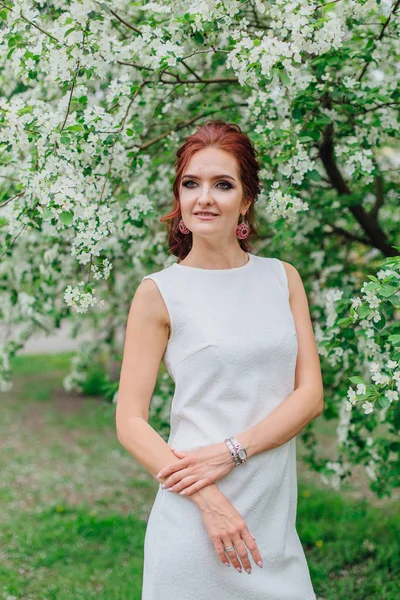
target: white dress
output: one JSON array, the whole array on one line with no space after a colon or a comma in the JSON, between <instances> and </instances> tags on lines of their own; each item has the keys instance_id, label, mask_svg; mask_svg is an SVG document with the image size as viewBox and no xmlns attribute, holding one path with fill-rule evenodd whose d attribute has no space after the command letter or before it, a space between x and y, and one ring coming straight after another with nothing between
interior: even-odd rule
<instances>
[{"instance_id":1,"label":"white dress","mask_svg":"<svg viewBox=\"0 0 400 600\"><path fill-rule=\"evenodd\" d=\"M293 391L298 344L294 321L290 306L286 273L281 260L249 254L249 261L242 267L212 270L175 264L144 277L155 280L169 313L171 332L163 361L176 386L171 406L169 446L186 452L220 442L227 437L236 435L261 421ZM215 483L240 514L255 537L265 566L259 569L248 550L252 571L250 575L244 570L240 573L232 566L228 568L221 562L203 524L200 510L191 499L159 487L148 521L145 538L142 600L316 600L304 552L296 530L297 486L296 461L296 437L281 446L252 456Z\"/></svg>"}]
</instances>

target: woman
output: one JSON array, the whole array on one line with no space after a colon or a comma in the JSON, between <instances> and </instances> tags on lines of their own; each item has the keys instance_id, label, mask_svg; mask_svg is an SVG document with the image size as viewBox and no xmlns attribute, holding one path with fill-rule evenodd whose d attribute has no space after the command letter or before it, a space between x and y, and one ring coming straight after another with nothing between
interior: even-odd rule
<instances>
[{"instance_id":1,"label":"woman","mask_svg":"<svg viewBox=\"0 0 400 600\"><path fill-rule=\"evenodd\" d=\"M142 600L315 600L306 559L295 527L297 496L295 436L323 410L323 391L319 360L303 283L295 267L276 258L260 257L249 252L247 236L254 231L254 203L259 192L258 163L250 140L237 125L216 121L205 122L177 151L174 211L162 219L173 219L169 235L170 250L180 261L144 277L137 289L129 312L116 415L119 442L161 483L146 528ZM167 444L148 423L148 409L162 358L175 386L170 418L170 435Z\"/></svg>"}]
</instances>

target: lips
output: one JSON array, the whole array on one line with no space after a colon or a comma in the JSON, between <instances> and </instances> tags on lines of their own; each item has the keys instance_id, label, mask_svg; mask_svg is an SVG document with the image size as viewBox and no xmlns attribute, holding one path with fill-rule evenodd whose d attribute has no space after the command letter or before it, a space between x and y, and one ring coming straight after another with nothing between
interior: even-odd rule
<instances>
[{"instance_id":1,"label":"lips","mask_svg":"<svg viewBox=\"0 0 400 600\"><path fill-rule=\"evenodd\" d=\"M198 215L211 216L219 216L215 213L209 212L198 212L194 213L194 215Z\"/></svg>"}]
</instances>

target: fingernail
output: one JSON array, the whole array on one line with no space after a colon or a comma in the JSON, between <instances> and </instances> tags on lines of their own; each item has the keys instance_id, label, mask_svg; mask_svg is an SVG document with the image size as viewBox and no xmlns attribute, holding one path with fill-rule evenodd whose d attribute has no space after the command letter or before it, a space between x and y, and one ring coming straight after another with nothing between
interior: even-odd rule
<instances>
[{"instance_id":1,"label":"fingernail","mask_svg":"<svg viewBox=\"0 0 400 600\"><path fill-rule=\"evenodd\" d=\"M172 486L168 488L166 488L166 491L171 491L173 486Z\"/></svg>"},{"instance_id":2,"label":"fingernail","mask_svg":"<svg viewBox=\"0 0 400 600\"><path fill-rule=\"evenodd\" d=\"M186 494L185 490L182 490L180 493L180 495L185 495Z\"/></svg>"},{"instance_id":3,"label":"fingernail","mask_svg":"<svg viewBox=\"0 0 400 600\"><path fill-rule=\"evenodd\" d=\"M249 573L247 574L251 574L251 568L246 568L246 571Z\"/></svg>"},{"instance_id":4,"label":"fingernail","mask_svg":"<svg viewBox=\"0 0 400 600\"><path fill-rule=\"evenodd\" d=\"M263 562L262 561L258 561L257 564L260 568L263 568Z\"/></svg>"},{"instance_id":5,"label":"fingernail","mask_svg":"<svg viewBox=\"0 0 400 600\"><path fill-rule=\"evenodd\" d=\"M236 567L236 570L241 573L242 571L243 570L239 567Z\"/></svg>"},{"instance_id":6,"label":"fingernail","mask_svg":"<svg viewBox=\"0 0 400 600\"><path fill-rule=\"evenodd\" d=\"M165 484L163 484L165 483L161 484L161 488L164 489L165 488Z\"/></svg>"},{"instance_id":7,"label":"fingernail","mask_svg":"<svg viewBox=\"0 0 400 600\"><path fill-rule=\"evenodd\" d=\"M229 567L230 567L230 563L229 562L225 562L224 564Z\"/></svg>"},{"instance_id":8,"label":"fingernail","mask_svg":"<svg viewBox=\"0 0 400 600\"><path fill-rule=\"evenodd\" d=\"M156 478L160 477L161 476L161 472L159 472L156 476Z\"/></svg>"}]
</instances>

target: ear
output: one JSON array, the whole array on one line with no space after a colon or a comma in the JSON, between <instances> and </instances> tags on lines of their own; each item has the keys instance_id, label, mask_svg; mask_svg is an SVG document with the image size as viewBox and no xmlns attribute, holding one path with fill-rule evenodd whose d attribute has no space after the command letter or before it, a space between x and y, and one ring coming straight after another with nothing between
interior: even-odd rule
<instances>
[{"instance_id":1,"label":"ear","mask_svg":"<svg viewBox=\"0 0 400 600\"><path fill-rule=\"evenodd\" d=\"M243 208L245 208L247 214L247 211L251 205L252 203L252 198L244 198L243 201ZM246 214L244 214L244 219L246 216Z\"/></svg>"}]
</instances>

